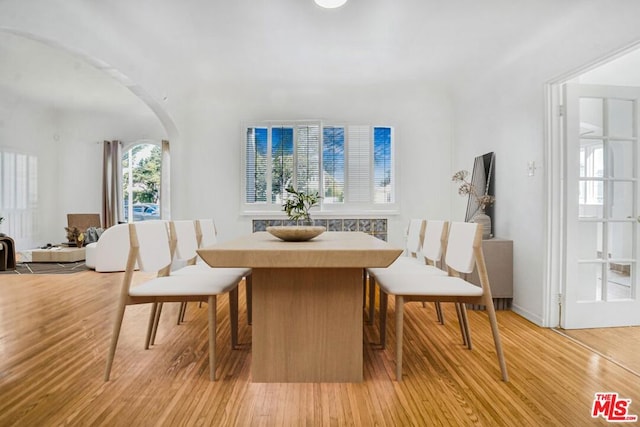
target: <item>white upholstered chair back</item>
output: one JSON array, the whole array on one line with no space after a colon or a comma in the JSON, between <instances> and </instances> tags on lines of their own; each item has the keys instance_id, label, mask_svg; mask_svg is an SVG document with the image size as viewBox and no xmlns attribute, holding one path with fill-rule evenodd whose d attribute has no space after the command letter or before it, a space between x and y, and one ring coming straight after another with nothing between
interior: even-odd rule
<instances>
[{"instance_id":1,"label":"white upholstered chair back","mask_svg":"<svg viewBox=\"0 0 640 427\"><path fill-rule=\"evenodd\" d=\"M447 266L452 268L460 273L471 273L475 266L474 244L476 240L476 236L478 231L478 227L482 227L482 224L461 222L452 222L449 230L448 241L446 252L446 262Z\"/></svg>"},{"instance_id":2,"label":"white upholstered chair back","mask_svg":"<svg viewBox=\"0 0 640 427\"><path fill-rule=\"evenodd\" d=\"M178 221L172 221L172 229L175 233L176 245L176 257L180 260L189 260L195 258L197 255L196 251L198 247L195 224L193 220L182 220Z\"/></svg>"},{"instance_id":3,"label":"white upholstered chair back","mask_svg":"<svg viewBox=\"0 0 640 427\"><path fill-rule=\"evenodd\" d=\"M213 219L200 219L196 221L198 221L202 235L201 241L199 247L204 247L213 245L217 243L217 232L214 221Z\"/></svg>"},{"instance_id":4,"label":"white upholstered chair back","mask_svg":"<svg viewBox=\"0 0 640 427\"><path fill-rule=\"evenodd\" d=\"M407 249L408 255L416 254L420 252L422 240L422 234L424 230L424 220L420 219L411 219L409 225L407 235Z\"/></svg>"},{"instance_id":5,"label":"white upholstered chair back","mask_svg":"<svg viewBox=\"0 0 640 427\"><path fill-rule=\"evenodd\" d=\"M131 224L135 229L137 237L139 249L138 256L138 266L142 271L151 272L156 272L172 264L168 229L166 221L159 220L157 221L144 221Z\"/></svg>"},{"instance_id":6,"label":"white upholstered chair back","mask_svg":"<svg viewBox=\"0 0 640 427\"><path fill-rule=\"evenodd\" d=\"M422 247L422 252L423 256L434 263L440 262L443 254L443 239L446 239L448 225L448 221L436 220L427 220Z\"/></svg>"}]
</instances>

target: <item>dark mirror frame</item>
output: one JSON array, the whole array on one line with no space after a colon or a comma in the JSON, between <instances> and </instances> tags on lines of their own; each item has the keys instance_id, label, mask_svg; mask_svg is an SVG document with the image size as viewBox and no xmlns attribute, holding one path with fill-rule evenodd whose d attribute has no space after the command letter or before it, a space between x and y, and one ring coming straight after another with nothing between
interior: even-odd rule
<instances>
[{"instance_id":1,"label":"dark mirror frame","mask_svg":"<svg viewBox=\"0 0 640 427\"><path fill-rule=\"evenodd\" d=\"M495 196L494 186L495 180L495 152L490 152L476 157L474 161L471 182L479 195L489 194ZM479 206L474 196L469 195L466 213L465 217L465 221L469 222L478 211ZM494 235L494 206L493 204L485 209L485 213L492 219L491 234Z\"/></svg>"}]
</instances>

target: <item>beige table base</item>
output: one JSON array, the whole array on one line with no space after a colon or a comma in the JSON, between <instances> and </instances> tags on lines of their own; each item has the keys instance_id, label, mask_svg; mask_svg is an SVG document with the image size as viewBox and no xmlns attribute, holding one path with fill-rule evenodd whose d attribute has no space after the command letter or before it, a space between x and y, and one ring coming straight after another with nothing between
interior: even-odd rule
<instances>
[{"instance_id":1,"label":"beige table base","mask_svg":"<svg viewBox=\"0 0 640 427\"><path fill-rule=\"evenodd\" d=\"M35 249L31 251L31 258L32 262L75 262L85 260L85 248L64 247L59 249Z\"/></svg>"},{"instance_id":2,"label":"beige table base","mask_svg":"<svg viewBox=\"0 0 640 427\"><path fill-rule=\"evenodd\" d=\"M255 382L362 382L363 371L362 268L253 268L252 379Z\"/></svg>"},{"instance_id":3,"label":"beige table base","mask_svg":"<svg viewBox=\"0 0 640 427\"><path fill-rule=\"evenodd\" d=\"M211 267L252 267L253 312L252 335L252 382L361 382L363 377L363 269L367 267L387 267L403 252L385 242L360 232L327 232L307 242L285 242L265 232L259 232L226 242L199 249L198 253Z\"/></svg>"}]
</instances>

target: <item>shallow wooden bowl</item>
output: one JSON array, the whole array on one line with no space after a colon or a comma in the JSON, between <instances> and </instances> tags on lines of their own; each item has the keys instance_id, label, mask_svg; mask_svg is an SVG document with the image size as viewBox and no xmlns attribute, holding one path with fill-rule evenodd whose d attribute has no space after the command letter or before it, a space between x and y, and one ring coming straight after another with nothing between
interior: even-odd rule
<instances>
[{"instance_id":1,"label":"shallow wooden bowl","mask_svg":"<svg viewBox=\"0 0 640 427\"><path fill-rule=\"evenodd\" d=\"M278 238L284 241L293 242L308 241L318 236L327 230L326 228L321 226L271 226L266 228L266 231Z\"/></svg>"}]
</instances>

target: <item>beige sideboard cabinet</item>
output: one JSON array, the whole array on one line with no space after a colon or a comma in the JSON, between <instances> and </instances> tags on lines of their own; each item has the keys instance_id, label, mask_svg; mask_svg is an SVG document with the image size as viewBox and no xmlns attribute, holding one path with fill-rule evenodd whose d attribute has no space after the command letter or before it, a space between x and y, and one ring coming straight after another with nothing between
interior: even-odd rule
<instances>
[{"instance_id":1,"label":"beige sideboard cabinet","mask_svg":"<svg viewBox=\"0 0 640 427\"><path fill-rule=\"evenodd\" d=\"M483 249L494 305L497 310L506 310L510 309L513 296L513 241L499 238L483 240ZM468 275L467 280L475 284L480 285L479 278L476 269L474 272ZM484 306L469 306L469 308L476 309L484 309Z\"/></svg>"}]
</instances>

